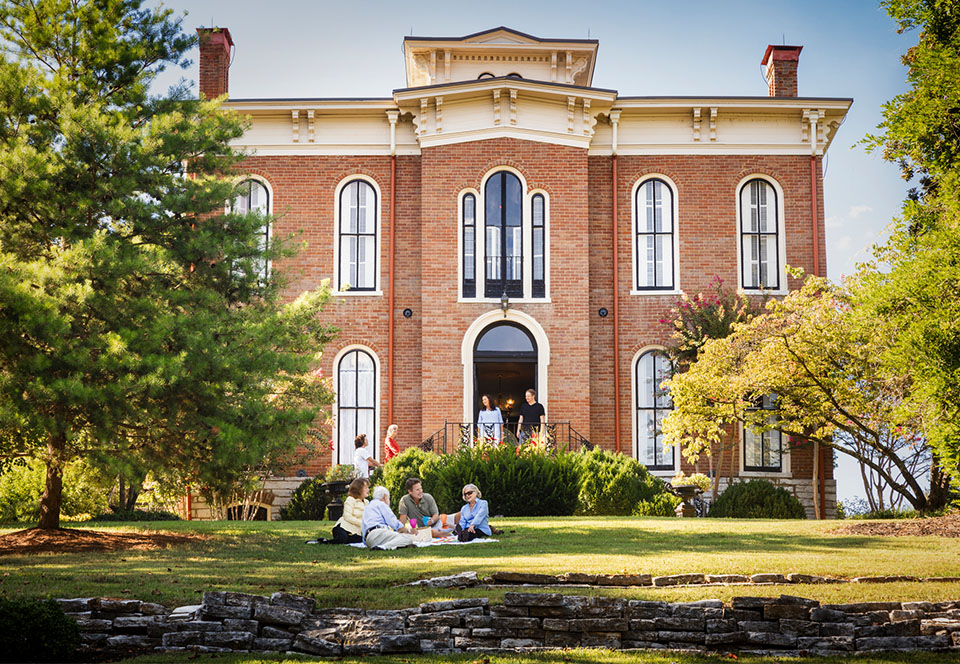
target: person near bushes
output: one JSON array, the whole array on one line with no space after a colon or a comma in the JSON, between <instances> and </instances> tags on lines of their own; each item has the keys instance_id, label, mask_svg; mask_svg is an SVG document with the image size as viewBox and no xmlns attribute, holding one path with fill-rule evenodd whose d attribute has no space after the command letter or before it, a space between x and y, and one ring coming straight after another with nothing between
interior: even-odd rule
<instances>
[{"instance_id":1,"label":"person near bushes","mask_svg":"<svg viewBox=\"0 0 960 664\"><path fill-rule=\"evenodd\" d=\"M373 457L366 434L359 434L355 439L354 465L358 478L369 478L370 469L383 465L378 460Z\"/></svg>"},{"instance_id":2,"label":"person near bushes","mask_svg":"<svg viewBox=\"0 0 960 664\"><path fill-rule=\"evenodd\" d=\"M423 491L421 479L411 477L406 480L405 485L408 494L399 499L398 514L401 522L414 521L418 528L426 528L431 530L432 537L441 537L445 535L440 528L432 529L440 520L440 514L435 500L432 495Z\"/></svg>"},{"instance_id":3,"label":"person near bushes","mask_svg":"<svg viewBox=\"0 0 960 664\"><path fill-rule=\"evenodd\" d=\"M387 488L383 486L378 486L373 489L372 501L363 509L362 528L363 541L367 548L387 550L413 546L414 539L410 534L410 528L402 524L393 513L389 506L390 494Z\"/></svg>"},{"instance_id":4,"label":"person near bushes","mask_svg":"<svg viewBox=\"0 0 960 664\"><path fill-rule=\"evenodd\" d=\"M398 425L394 424L390 424L387 430L384 442L384 463L389 462L394 457L398 455L400 451L396 438L398 430Z\"/></svg>"},{"instance_id":5,"label":"person near bushes","mask_svg":"<svg viewBox=\"0 0 960 664\"><path fill-rule=\"evenodd\" d=\"M454 531L460 542L468 542L480 537L488 537L492 534L488 522L489 510L487 501L481 499L482 495L479 488L474 484L470 483L463 486L462 496L466 503L460 511L459 522Z\"/></svg>"},{"instance_id":6,"label":"person near bushes","mask_svg":"<svg viewBox=\"0 0 960 664\"><path fill-rule=\"evenodd\" d=\"M368 503L367 497L370 492L369 480L365 478L357 478L352 481L348 489L348 494L343 506L343 513L332 529L334 543L345 544L362 542L362 520L365 508Z\"/></svg>"},{"instance_id":7,"label":"person near bushes","mask_svg":"<svg viewBox=\"0 0 960 664\"><path fill-rule=\"evenodd\" d=\"M517 427L517 437L521 444L525 443L538 434L545 423L545 410L544 405L536 401L536 391L532 388L526 390L525 395L526 403L521 405L520 415Z\"/></svg>"},{"instance_id":8,"label":"person near bushes","mask_svg":"<svg viewBox=\"0 0 960 664\"><path fill-rule=\"evenodd\" d=\"M503 418L501 412L489 395L485 394L481 397L482 407L477 415L478 437L488 442L500 442L502 438L502 430Z\"/></svg>"}]
</instances>

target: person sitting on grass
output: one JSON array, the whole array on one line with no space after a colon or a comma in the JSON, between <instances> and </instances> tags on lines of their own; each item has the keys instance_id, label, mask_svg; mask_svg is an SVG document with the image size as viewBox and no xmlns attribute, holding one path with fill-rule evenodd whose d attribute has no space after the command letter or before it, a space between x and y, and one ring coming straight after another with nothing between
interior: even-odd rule
<instances>
[{"instance_id":1,"label":"person sitting on grass","mask_svg":"<svg viewBox=\"0 0 960 664\"><path fill-rule=\"evenodd\" d=\"M362 529L363 541L367 548L382 550L391 550L399 548L414 546L409 527L403 525L393 513L389 506L390 494L386 487L378 486L373 489L372 501L364 509L362 521Z\"/></svg>"},{"instance_id":2,"label":"person sitting on grass","mask_svg":"<svg viewBox=\"0 0 960 664\"><path fill-rule=\"evenodd\" d=\"M466 503L460 511L459 522L454 531L460 542L468 542L480 537L488 537L492 534L488 522L489 510L487 501L481 499L481 493L478 487L473 483L464 485L462 492L462 496Z\"/></svg>"},{"instance_id":3,"label":"person sitting on grass","mask_svg":"<svg viewBox=\"0 0 960 664\"><path fill-rule=\"evenodd\" d=\"M362 534L362 520L365 508L368 503L366 499L370 492L369 480L365 478L357 478L352 481L348 489L348 496L344 502L342 515L333 528L333 542L339 544L358 543L363 541Z\"/></svg>"},{"instance_id":4,"label":"person sitting on grass","mask_svg":"<svg viewBox=\"0 0 960 664\"><path fill-rule=\"evenodd\" d=\"M443 532L444 526L438 524L441 517L437 504L432 495L423 491L422 483L419 478L408 478L405 483L407 494L400 499L398 512L401 522L413 521L418 529L426 528L431 530L431 537L436 538L444 537L447 533Z\"/></svg>"}]
</instances>

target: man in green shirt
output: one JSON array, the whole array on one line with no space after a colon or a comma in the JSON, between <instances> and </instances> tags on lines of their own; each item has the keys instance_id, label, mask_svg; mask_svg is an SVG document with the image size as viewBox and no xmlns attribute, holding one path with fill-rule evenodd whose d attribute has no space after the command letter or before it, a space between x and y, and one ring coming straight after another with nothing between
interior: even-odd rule
<instances>
[{"instance_id":1,"label":"man in green shirt","mask_svg":"<svg viewBox=\"0 0 960 664\"><path fill-rule=\"evenodd\" d=\"M418 527L432 527L440 518L439 511L435 500L430 494L423 491L421 480L417 478L408 478L405 484L407 494L400 499L398 510L399 518L404 522L414 518ZM428 519L425 525L424 518Z\"/></svg>"}]
</instances>

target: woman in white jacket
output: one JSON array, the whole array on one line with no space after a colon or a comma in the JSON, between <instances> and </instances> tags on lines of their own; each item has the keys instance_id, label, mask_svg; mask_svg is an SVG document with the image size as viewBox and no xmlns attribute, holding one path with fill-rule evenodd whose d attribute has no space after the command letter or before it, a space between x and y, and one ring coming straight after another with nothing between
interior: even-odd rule
<instances>
[{"instance_id":1,"label":"woman in white jacket","mask_svg":"<svg viewBox=\"0 0 960 664\"><path fill-rule=\"evenodd\" d=\"M362 542L362 519L364 510L368 502L367 497L370 492L369 480L365 478L357 478L350 483L348 490L348 495L344 503L343 514L333 528L333 543L349 544Z\"/></svg>"}]
</instances>

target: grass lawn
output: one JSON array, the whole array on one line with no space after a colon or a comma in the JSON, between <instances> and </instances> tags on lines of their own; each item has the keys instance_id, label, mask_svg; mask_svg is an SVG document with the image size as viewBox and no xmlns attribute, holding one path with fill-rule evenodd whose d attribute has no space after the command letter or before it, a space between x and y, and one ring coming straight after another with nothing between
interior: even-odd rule
<instances>
[{"instance_id":1,"label":"grass lawn","mask_svg":"<svg viewBox=\"0 0 960 664\"><path fill-rule=\"evenodd\" d=\"M267 595L279 590L316 597L321 606L351 606L369 608L401 608L432 600L485 595L496 603L505 589L432 590L393 587L409 581L473 569L482 575L498 570L558 573L570 571L596 573L636 572L657 575L689 572L724 573L792 572L849 577L873 575L960 576L960 538L847 536L835 534L837 522L573 517L497 519L496 524L507 531L498 543L375 552L334 545L305 545L304 540L329 533L331 522L178 522L98 525L97 529L150 530L206 534L203 542L165 550L0 556L0 594L7 596L64 597L97 596L132 597L172 606L199 603L202 590L234 590ZM868 600L960 600L960 583L893 583L791 586L594 589L567 588L567 594L600 594L672 601L786 593L832 602Z\"/></svg>"},{"instance_id":2,"label":"grass lawn","mask_svg":"<svg viewBox=\"0 0 960 664\"><path fill-rule=\"evenodd\" d=\"M536 664L714 664L736 662L743 664L761 664L777 662L814 662L818 664L837 664L853 662L860 664L940 664L946 661L956 661L955 655L942 653L890 653L849 657L810 658L758 657L745 656L734 659L726 655L699 655L671 652L666 653L648 652L617 652L578 649L555 652L483 655L474 653L448 656L410 655L346 657L336 660L345 664ZM215 662L219 664L292 664L317 660L308 656L299 657L279 655L275 657L254 654L238 655L195 655L183 653L181 654L155 655L126 660L126 664Z\"/></svg>"}]
</instances>

